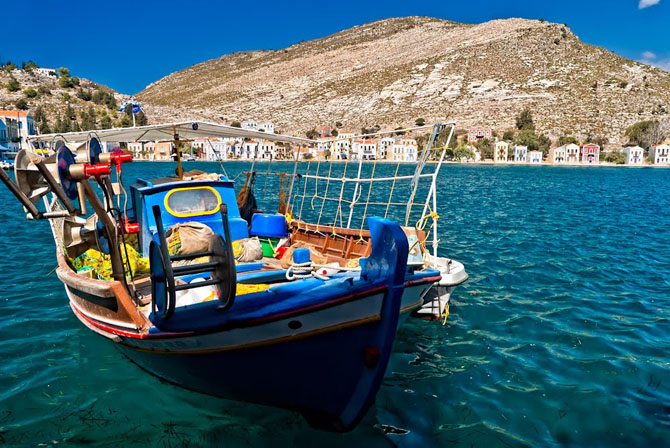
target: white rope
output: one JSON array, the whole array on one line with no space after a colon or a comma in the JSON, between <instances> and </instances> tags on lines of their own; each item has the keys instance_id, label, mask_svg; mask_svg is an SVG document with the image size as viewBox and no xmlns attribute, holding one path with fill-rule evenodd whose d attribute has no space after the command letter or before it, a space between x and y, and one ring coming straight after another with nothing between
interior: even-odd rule
<instances>
[{"instance_id":1,"label":"white rope","mask_svg":"<svg viewBox=\"0 0 670 448\"><path fill-rule=\"evenodd\" d=\"M318 273L313 270L315 266L311 260L303 263L294 263L287 269L286 274L286 279L290 281L297 279L301 279L308 278L313 276L322 280L329 280L329 277L322 275Z\"/></svg>"}]
</instances>

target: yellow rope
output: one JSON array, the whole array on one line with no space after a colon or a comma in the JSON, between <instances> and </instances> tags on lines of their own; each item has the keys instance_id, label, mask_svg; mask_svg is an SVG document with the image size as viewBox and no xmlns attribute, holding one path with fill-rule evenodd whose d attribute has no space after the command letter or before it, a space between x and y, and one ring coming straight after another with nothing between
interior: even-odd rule
<instances>
[{"instance_id":1,"label":"yellow rope","mask_svg":"<svg viewBox=\"0 0 670 448\"><path fill-rule=\"evenodd\" d=\"M449 315L449 306L448 303L445 307L445 308L442 315L440 316L444 318L442 323L443 327L445 324L446 326L447 318Z\"/></svg>"}]
</instances>

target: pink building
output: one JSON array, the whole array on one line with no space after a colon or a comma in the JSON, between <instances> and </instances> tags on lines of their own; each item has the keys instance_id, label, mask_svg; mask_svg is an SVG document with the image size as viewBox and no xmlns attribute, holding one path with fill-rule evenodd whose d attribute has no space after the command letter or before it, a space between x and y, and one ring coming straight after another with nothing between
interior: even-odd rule
<instances>
[{"instance_id":1,"label":"pink building","mask_svg":"<svg viewBox=\"0 0 670 448\"><path fill-rule=\"evenodd\" d=\"M315 129L316 133L321 137L327 137L331 135L331 128L328 126L323 125L321 126L317 126Z\"/></svg>"},{"instance_id":2,"label":"pink building","mask_svg":"<svg viewBox=\"0 0 670 448\"><path fill-rule=\"evenodd\" d=\"M592 164L599 164L599 159L600 149L599 145L592 143L588 143L580 146L580 159L581 163Z\"/></svg>"},{"instance_id":3,"label":"pink building","mask_svg":"<svg viewBox=\"0 0 670 448\"><path fill-rule=\"evenodd\" d=\"M486 139L491 140L492 136L491 128L473 128L468 130L468 143L473 144L481 140Z\"/></svg>"}]
</instances>

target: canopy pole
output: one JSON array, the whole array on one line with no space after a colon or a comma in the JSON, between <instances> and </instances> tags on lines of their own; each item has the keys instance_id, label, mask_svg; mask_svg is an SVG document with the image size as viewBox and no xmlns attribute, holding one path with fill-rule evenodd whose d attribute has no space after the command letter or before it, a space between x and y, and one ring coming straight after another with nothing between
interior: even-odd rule
<instances>
[{"instance_id":1,"label":"canopy pole","mask_svg":"<svg viewBox=\"0 0 670 448\"><path fill-rule=\"evenodd\" d=\"M179 180L183 180L183 170L181 160L179 144L179 135L177 134L176 125L173 125L173 132L174 142L176 153L177 168L176 168L175 172Z\"/></svg>"}]
</instances>

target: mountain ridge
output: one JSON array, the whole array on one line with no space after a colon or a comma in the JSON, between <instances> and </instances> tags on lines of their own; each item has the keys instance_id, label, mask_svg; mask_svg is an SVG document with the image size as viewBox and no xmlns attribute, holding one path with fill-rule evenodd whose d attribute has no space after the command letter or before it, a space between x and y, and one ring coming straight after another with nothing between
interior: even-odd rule
<instances>
[{"instance_id":1,"label":"mountain ridge","mask_svg":"<svg viewBox=\"0 0 670 448\"><path fill-rule=\"evenodd\" d=\"M200 63L157 80L136 96L145 103L151 117L164 120L183 119L204 119L228 123L245 119L272 120L280 131L301 134L319 124L333 124L339 120L347 129L378 125L386 129L412 124L419 116L428 122L446 119L457 120L459 128L487 126L500 131L513 127L515 115L526 106L532 109L538 129L555 138L564 135L607 137L612 143L622 143L625 128L637 121L669 116L665 106L670 104L670 73L624 58L604 49L582 43L566 25L526 19L500 19L478 24L465 24L428 17L401 17L381 20L361 25L321 38L292 45L284 49L237 52Z\"/></svg>"}]
</instances>

